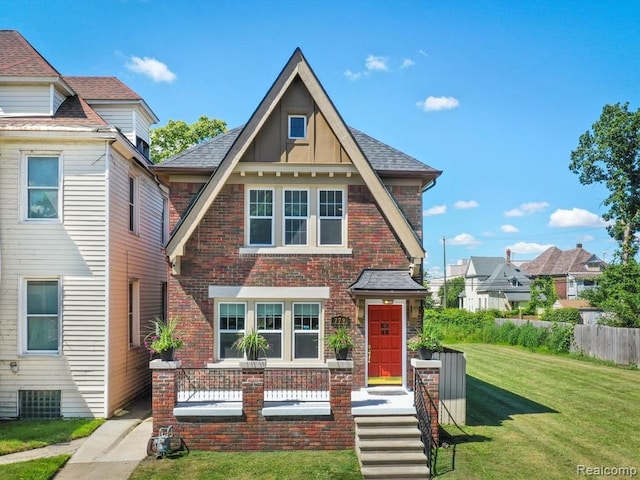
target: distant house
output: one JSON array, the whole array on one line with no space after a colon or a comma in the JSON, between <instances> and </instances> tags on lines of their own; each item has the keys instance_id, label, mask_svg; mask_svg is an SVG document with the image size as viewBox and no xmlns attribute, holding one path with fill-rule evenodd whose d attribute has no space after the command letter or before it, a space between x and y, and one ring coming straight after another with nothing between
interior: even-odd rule
<instances>
[{"instance_id":1,"label":"distant house","mask_svg":"<svg viewBox=\"0 0 640 480\"><path fill-rule=\"evenodd\" d=\"M530 281L521 268L511 263L510 253L508 250L506 259L501 257L470 257L465 277L465 289L461 296L461 308L474 312L493 309L502 310L516 310L530 300Z\"/></svg>"},{"instance_id":2,"label":"distant house","mask_svg":"<svg viewBox=\"0 0 640 480\"><path fill-rule=\"evenodd\" d=\"M530 262L522 264L522 268L530 278L552 278L559 298L564 299L577 299L581 291L594 287L594 278L601 274L606 264L602 259L584 249L580 242L573 249L563 251L556 247L551 247Z\"/></svg>"},{"instance_id":3,"label":"distant house","mask_svg":"<svg viewBox=\"0 0 640 480\"><path fill-rule=\"evenodd\" d=\"M163 215L167 194L151 170L148 156L149 126L159 120L142 98L114 77L64 77L16 31L1 30L0 35L0 257L0 417L54 418L59 417L107 417L150 386L149 353L141 346L148 321L163 314L167 275L163 244L168 234Z\"/></svg>"}]
</instances>

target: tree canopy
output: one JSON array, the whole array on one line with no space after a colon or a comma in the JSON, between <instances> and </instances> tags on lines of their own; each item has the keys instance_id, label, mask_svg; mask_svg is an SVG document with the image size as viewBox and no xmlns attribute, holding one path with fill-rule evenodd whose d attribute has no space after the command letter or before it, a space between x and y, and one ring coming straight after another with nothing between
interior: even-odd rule
<instances>
[{"instance_id":1,"label":"tree canopy","mask_svg":"<svg viewBox=\"0 0 640 480\"><path fill-rule=\"evenodd\" d=\"M151 159L153 163L158 163L191 147L227 131L227 126L225 121L216 119L211 119L206 116L200 116L198 120L191 124L188 124L181 120L169 120L165 126L155 128L150 130L151 144Z\"/></svg>"},{"instance_id":2,"label":"tree canopy","mask_svg":"<svg viewBox=\"0 0 640 480\"><path fill-rule=\"evenodd\" d=\"M446 281L446 300L445 305L442 306L445 308L459 308L459 295L464 291L465 285L465 281L464 277L456 277ZM444 296L444 285L441 285L438 291L438 296L442 299Z\"/></svg>"},{"instance_id":3,"label":"tree canopy","mask_svg":"<svg viewBox=\"0 0 640 480\"><path fill-rule=\"evenodd\" d=\"M607 229L609 234L618 244L620 250L616 254L623 263L628 263L638 251L639 240L636 235L640 227L640 111L629 111L629 102L623 104L605 105L599 120L594 123L591 130L580 136L578 146L571 154L570 170L579 175L580 182L584 185L591 184L604 184L611 194L601 203L609 209L601 217L609 223Z\"/></svg>"},{"instance_id":4,"label":"tree canopy","mask_svg":"<svg viewBox=\"0 0 640 480\"><path fill-rule=\"evenodd\" d=\"M640 327L640 265L632 258L627 264L614 264L608 265L601 275L596 277L596 288L582 291L580 297L589 300L590 304L613 315L602 322L613 326L624 327Z\"/></svg>"}]
</instances>

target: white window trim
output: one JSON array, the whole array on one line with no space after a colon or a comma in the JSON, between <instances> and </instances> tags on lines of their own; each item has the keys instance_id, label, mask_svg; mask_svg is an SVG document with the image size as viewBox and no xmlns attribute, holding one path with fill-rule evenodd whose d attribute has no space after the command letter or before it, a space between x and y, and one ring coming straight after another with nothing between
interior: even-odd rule
<instances>
[{"instance_id":1,"label":"white window trim","mask_svg":"<svg viewBox=\"0 0 640 480\"><path fill-rule=\"evenodd\" d=\"M58 224L63 222L63 156L61 151L22 151L21 176L20 182L21 188L20 216L22 221L26 223ZM30 157L46 157L58 159L58 194L57 217L49 219L43 218L29 218L28 180L28 162Z\"/></svg>"},{"instance_id":2,"label":"white window trim","mask_svg":"<svg viewBox=\"0 0 640 480\"><path fill-rule=\"evenodd\" d=\"M306 115L294 114L289 114L287 120L288 140L307 140L308 125L307 124L308 120ZM304 130L302 138L297 136L292 136L291 131L291 121L295 118L302 118L304 121Z\"/></svg>"},{"instance_id":3,"label":"white window trim","mask_svg":"<svg viewBox=\"0 0 640 480\"><path fill-rule=\"evenodd\" d=\"M243 359L244 355L243 353L240 357L232 358L222 358L220 350L222 346L221 337L221 333L234 333L243 334L251 331L249 328L249 307L247 302L239 301L232 299L222 301L218 302L215 308L216 316L214 323L214 327L216 332L215 337L216 346L214 356L218 361L227 362L236 362ZM236 330L222 330L220 327L220 310L221 306L227 304L240 304L244 306L244 329Z\"/></svg>"},{"instance_id":4,"label":"white window trim","mask_svg":"<svg viewBox=\"0 0 640 480\"><path fill-rule=\"evenodd\" d=\"M282 244L286 247L309 247L310 229L311 197L310 190L301 188L290 188L282 187ZM305 217L297 216L286 216L285 211L285 202L286 192L307 192L307 214ZM294 219L295 220L302 219L306 220L306 242L303 244L286 244L286 220L290 219Z\"/></svg>"},{"instance_id":5,"label":"white window trim","mask_svg":"<svg viewBox=\"0 0 640 480\"><path fill-rule=\"evenodd\" d=\"M321 302L307 301L291 301L291 308L292 352L291 358L293 362L302 361L311 361L318 360L322 357L323 345L323 339L322 335L323 327L323 307ZM314 304L319 306L318 330L298 330L298 332L305 333L317 333L318 339L318 354L316 358L295 359L296 343L295 316L294 312L295 308L295 305L301 305Z\"/></svg>"},{"instance_id":6,"label":"white window trim","mask_svg":"<svg viewBox=\"0 0 640 480\"><path fill-rule=\"evenodd\" d=\"M127 286L127 329L128 341L130 349L140 348L140 303L140 280L135 278L129 278ZM130 312L130 305L132 300L133 304L131 306L134 312ZM129 332L129 321L132 325L131 332ZM133 298L129 297L133 291ZM134 287L131 290L130 286Z\"/></svg>"},{"instance_id":7,"label":"white window trim","mask_svg":"<svg viewBox=\"0 0 640 480\"><path fill-rule=\"evenodd\" d=\"M20 322L19 335L20 355L37 356L60 356L62 348L62 324L63 320L62 301L62 291L63 285L61 276L26 276L20 277L18 294L19 296L19 314ZM28 350L27 307L27 283L31 281L56 281L58 284L58 350Z\"/></svg>"},{"instance_id":8,"label":"white window trim","mask_svg":"<svg viewBox=\"0 0 640 480\"><path fill-rule=\"evenodd\" d=\"M316 216L317 220L317 243L318 247L327 248L337 248L344 247L346 244L347 204L348 204L347 199L346 189L340 188L318 187L317 192ZM342 217L320 217L320 194L324 191L342 191ZM337 219L341 219L341 244L331 244L325 245L321 243L321 221L324 219Z\"/></svg>"},{"instance_id":9,"label":"white window trim","mask_svg":"<svg viewBox=\"0 0 640 480\"><path fill-rule=\"evenodd\" d=\"M257 186L255 187L248 187L245 202L245 212L246 210L245 220L246 244L252 247L267 247L274 246L276 241L275 237L276 213L277 200L276 197L276 192L274 188L266 188ZM252 217L250 214L250 206L251 202L250 199L252 191L271 191L272 195L272 214L270 217L262 216L256 216ZM251 234L251 218L260 219L271 218L271 244L250 244Z\"/></svg>"}]
</instances>

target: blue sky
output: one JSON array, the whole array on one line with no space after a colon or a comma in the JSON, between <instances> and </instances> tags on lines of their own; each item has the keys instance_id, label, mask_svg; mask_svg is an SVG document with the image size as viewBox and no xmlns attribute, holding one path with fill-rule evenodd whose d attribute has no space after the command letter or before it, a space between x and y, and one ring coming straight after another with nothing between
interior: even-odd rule
<instances>
[{"instance_id":1,"label":"blue sky","mask_svg":"<svg viewBox=\"0 0 640 480\"><path fill-rule=\"evenodd\" d=\"M195 121L201 114L225 120L230 128L245 123L296 47L300 47L346 123L444 172L434 188L424 194L424 245L429 255L426 264L431 276L442 275L445 237L447 264L473 255L502 257L510 247L516 260L532 259L551 244L567 250L578 244L609 261L616 247L607 234L600 217L606 192L602 187L582 186L567 166L580 136L597 120L605 103L628 102L633 111L640 107L640 1L527 1L283 1L49 0L0 0L0 28L19 30L61 74L117 76L145 99L164 124L168 119Z\"/></svg>"}]
</instances>

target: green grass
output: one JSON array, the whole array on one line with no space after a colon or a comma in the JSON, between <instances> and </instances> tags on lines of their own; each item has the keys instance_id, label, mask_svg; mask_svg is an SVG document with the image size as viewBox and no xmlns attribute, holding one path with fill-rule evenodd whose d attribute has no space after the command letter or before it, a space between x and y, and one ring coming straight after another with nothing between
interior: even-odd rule
<instances>
[{"instance_id":1,"label":"green grass","mask_svg":"<svg viewBox=\"0 0 640 480\"><path fill-rule=\"evenodd\" d=\"M481 344L453 345L467 354L467 425L461 427L464 433L454 426L444 426L452 446L438 451L438 472L443 480L504 479L565 479L577 477L577 466L635 467L640 473L640 436L637 431L640 424L640 372L561 356L534 353L522 348Z\"/></svg>"},{"instance_id":2,"label":"green grass","mask_svg":"<svg viewBox=\"0 0 640 480\"><path fill-rule=\"evenodd\" d=\"M85 437L89 435L104 422L104 419L66 419L64 420L12 420L0 421L0 455L4 455L46 446L51 444L67 442L79 438Z\"/></svg>"},{"instance_id":3,"label":"green grass","mask_svg":"<svg viewBox=\"0 0 640 480\"><path fill-rule=\"evenodd\" d=\"M202 452L193 451L188 454L160 460L148 459L142 462L134 472L129 480L150 480L160 478L164 480L336 480L362 480L356 456L354 451L315 451L236 453Z\"/></svg>"},{"instance_id":4,"label":"green grass","mask_svg":"<svg viewBox=\"0 0 640 480\"><path fill-rule=\"evenodd\" d=\"M66 454L53 457L39 459L23 462L15 463L4 465L0 465L0 478L16 480L48 480L53 479L55 475L71 456Z\"/></svg>"}]
</instances>

